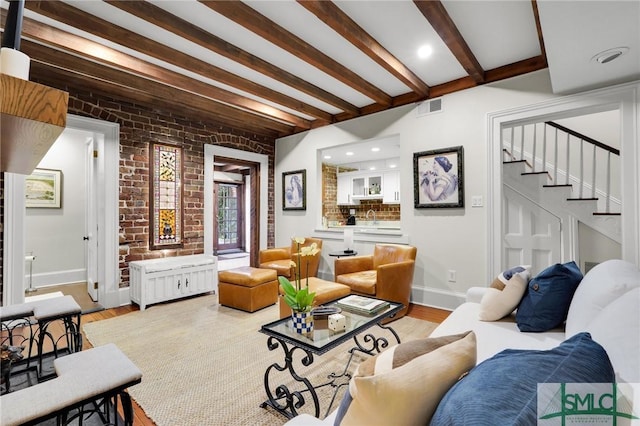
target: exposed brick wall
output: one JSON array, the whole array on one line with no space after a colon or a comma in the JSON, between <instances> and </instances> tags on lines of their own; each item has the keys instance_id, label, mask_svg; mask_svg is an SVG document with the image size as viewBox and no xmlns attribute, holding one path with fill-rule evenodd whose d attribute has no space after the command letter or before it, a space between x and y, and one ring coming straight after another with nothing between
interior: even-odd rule
<instances>
[{"instance_id":1,"label":"exposed brick wall","mask_svg":"<svg viewBox=\"0 0 640 426\"><path fill-rule=\"evenodd\" d=\"M400 204L383 204L381 200L361 200L359 205L349 206L337 206L337 167L323 163L322 169L323 207L322 215L326 217L328 221L345 221L350 216L349 209L355 209L356 213L355 215L357 220L365 220L366 212L371 209L375 211L377 220L390 221L400 221Z\"/></svg>"},{"instance_id":2,"label":"exposed brick wall","mask_svg":"<svg viewBox=\"0 0 640 426\"><path fill-rule=\"evenodd\" d=\"M59 88L70 93L68 113L118 123L120 127L119 227L119 266L121 274L120 288L129 286L128 262L133 260L203 253L204 247L204 144L212 144L267 155L269 159L268 186L273 191L275 140L226 128L214 122L192 121L188 118L98 95L69 87ZM184 169L184 247L179 249L149 250L149 142L157 142L183 147ZM268 222L267 243L272 247L275 241L274 226L274 201L270 198L268 208ZM0 250L3 241L0 227ZM0 209L0 226L4 217Z\"/></svg>"},{"instance_id":3,"label":"exposed brick wall","mask_svg":"<svg viewBox=\"0 0 640 426\"><path fill-rule=\"evenodd\" d=\"M121 272L121 288L129 284L128 261L183 255L198 254L204 252L204 144L212 144L267 155L269 159L269 186L272 187L275 140L245 134L224 128L212 122L192 121L186 118L99 96L86 92L70 91L69 113L120 123L120 163L119 232L120 252L119 265ZM150 196L149 161L149 149L151 141L183 147L183 198L184 244L181 249L149 250L149 200ZM275 238L273 231L273 202L269 202L268 219L268 244L272 245Z\"/></svg>"}]
</instances>

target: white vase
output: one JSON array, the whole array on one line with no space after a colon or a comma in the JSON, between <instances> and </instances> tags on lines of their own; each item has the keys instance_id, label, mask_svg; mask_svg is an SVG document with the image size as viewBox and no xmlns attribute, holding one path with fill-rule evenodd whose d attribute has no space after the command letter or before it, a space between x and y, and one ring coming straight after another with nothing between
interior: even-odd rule
<instances>
[{"instance_id":1,"label":"white vase","mask_svg":"<svg viewBox=\"0 0 640 426\"><path fill-rule=\"evenodd\" d=\"M292 326L295 331L300 334L309 333L313 331L313 316L311 312L300 312L292 311Z\"/></svg>"}]
</instances>

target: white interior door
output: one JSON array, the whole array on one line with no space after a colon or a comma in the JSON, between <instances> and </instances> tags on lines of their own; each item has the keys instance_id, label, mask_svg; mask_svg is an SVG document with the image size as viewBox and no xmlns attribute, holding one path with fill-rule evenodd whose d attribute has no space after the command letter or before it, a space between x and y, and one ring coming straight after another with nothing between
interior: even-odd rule
<instances>
[{"instance_id":1,"label":"white interior door","mask_svg":"<svg viewBox=\"0 0 640 426\"><path fill-rule=\"evenodd\" d=\"M84 239L85 241L85 247L87 278L87 291L93 301L98 302L98 292L97 288L98 282L98 226L96 202L96 192L95 188L96 182L96 166L95 168L96 157L94 153L96 149L93 137L86 140L86 187L86 208L85 212L86 218L86 227Z\"/></svg>"},{"instance_id":2,"label":"white interior door","mask_svg":"<svg viewBox=\"0 0 640 426\"><path fill-rule=\"evenodd\" d=\"M503 233L504 239L502 259L503 270L516 265L532 265L532 276L538 273L550 265L561 262L562 256L561 236L562 230L561 219L532 202L507 186L503 186Z\"/></svg>"}]
</instances>

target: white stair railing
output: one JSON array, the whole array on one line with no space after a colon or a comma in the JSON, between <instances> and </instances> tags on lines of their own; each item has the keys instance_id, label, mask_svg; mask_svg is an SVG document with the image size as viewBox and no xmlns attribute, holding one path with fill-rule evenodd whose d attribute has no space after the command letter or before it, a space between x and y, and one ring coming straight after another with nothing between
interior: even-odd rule
<instances>
[{"instance_id":1,"label":"white stair railing","mask_svg":"<svg viewBox=\"0 0 640 426\"><path fill-rule=\"evenodd\" d=\"M611 211L612 200L619 206L619 184L616 191L612 191L612 173L617 173L620 154L619 150L553 122L543 122L545 123L521 124L503 128L503 134L505 161L525 161L532 173L547 172L551 181L548 186L564 185L560 183L564 174L564 184L574 188L573 192L575 199L597 199L603 201L597 205L602 214L617 214ZM571 174L574 169L577 176ZM530 131L527 127L533 127Z\"/></svg>"}]
</instances>

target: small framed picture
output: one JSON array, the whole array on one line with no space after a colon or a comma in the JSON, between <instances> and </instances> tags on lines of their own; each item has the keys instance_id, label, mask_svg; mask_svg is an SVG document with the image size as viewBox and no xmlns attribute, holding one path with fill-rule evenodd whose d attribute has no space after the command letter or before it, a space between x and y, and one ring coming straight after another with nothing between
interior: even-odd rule
<instances>
[{"instance_id":1,"label":"small framed picture","mask_svg":"<svg viewBox=\"0 0 640 426\"><path fill-rule=\"evenodd\" d=\"M463 151L462 146L414 153L414 208L457 208L464 207Z\"/></svg>"},{"instance_id":2,"label":"small framed picture","mask_svg":"<svg viewBox=\"0 0 640 426\"><path fill-rule=\"evenodd\" d=\"M283 172L283 192L282 196L283 202L283 210L306 210L306 170L295 170L297 171Z\"/></svg>"},{"instance_id":3,"label":"small framed picture","mask_svg":"<svg viewBox=\"0 0 640 426\"><path fill-rule=\"evenodd\" d=\"M25 202L27 208L62 208L62 179L63 175L61 170L43 169L35 169L32 174L26 177L25 182L25 194L26 198Z\"/></svg>"}]
</instances>

